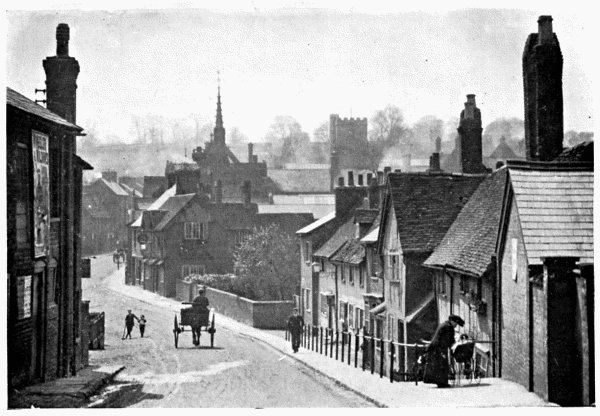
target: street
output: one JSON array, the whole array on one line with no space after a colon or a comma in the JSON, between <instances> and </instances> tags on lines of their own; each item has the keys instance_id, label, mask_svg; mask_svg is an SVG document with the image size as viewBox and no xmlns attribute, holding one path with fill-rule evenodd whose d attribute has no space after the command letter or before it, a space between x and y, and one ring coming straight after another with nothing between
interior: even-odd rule
<instances>
[{"instance_id":1,"label":"street","mask_svg":"<svg viewBox=\"0 0 600 416\"><path fill-rule=\"evenodd\" d=\"M208 333L202 332L201 348L193 347L191 331L180 334L178 350L174 348L173 331L173 311L131 298L108 287L107 279L117 268L112 262L112 255L101 255L92 260L92 278L82 281L83 298L90 301L90 312L104 311L106 316L105 327L105 351L90 351L90 366L126 366L103 392L92 399L91 407L243 407L250 408L285 407L371 407L371 403L262 343L223 328L216 321L215 348L211 350ZM131 308L137 316L145 315L147 322L145 337L141 339L137 325L132 332L133 339L122 340L126 310Z\"/></svg>"}]
</instances>

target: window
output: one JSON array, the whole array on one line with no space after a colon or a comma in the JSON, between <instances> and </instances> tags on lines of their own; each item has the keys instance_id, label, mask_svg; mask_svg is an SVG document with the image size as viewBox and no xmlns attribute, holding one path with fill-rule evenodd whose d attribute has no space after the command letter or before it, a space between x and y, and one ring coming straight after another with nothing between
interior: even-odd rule
<instances>
[{"instance_id":1,"label":"window","mask_svg":"<svg viewBox=\"0 0 600 416\"><path fill-rule=\"evenodd\" d=\"M364 325L364 310L361 308L356 307L355 310L355 328L357 329L361 329Z\"/></svg>"},{"instance_id":2,"label":"window","mask_svg":"<svg viewBox=\"0 0 600 416\"><path fill-rule=\"evenodd\" d=\"M16 152L15 174L16 200L16 241L18 249L25 249L30 247L30 207L29 184L28 172L29 168L29 154L26 148L17 147Z\"/></svg>"},{"instance_id":3,"label":"window","mask_svg":"<svg viewBox=\"0 0 600 416\"><path fill-rule=\"evenodd\" d=\"M207 224L203 223L195 222L184 222L184 238L191 240L205 240L206 238Z\"/></svg>"},{"instance_id":4,"label":"window","mask_svg":"<svg viewBox=\"0 0 600 416\"><path fill-rule=\"evenodd\" d=\"M341 265L339 265L338 268L339 269L341 274L340 276L340 280L341 282L345 282L345 266Z\"/></svg>"},{"instance_id":5,"label":"window","mask_svg":"<svg viewBox=\"0 0 600 416\"><path fill-rule=\"evenodd\" d=\"M344 320L345 323L348 324L348 303L344 301L340 301L339 304L339 318Z\"/></svg>"},{"instance_id":6,"label":"window","mask_svg":"<svg viewBox=\"0 0 600 416\"><path fill-rule=\"evenodd\" d=\"M303 249L304 255L304 261L308 263L309 261L310 263L311 255L311 246L310 241L306 241L305 240Z\"/></svg>"},{"instance_id":7,"label":"window","mask_svg":"<svg viewBox=\"0 0 600 416\"><path fill-rule=\"evenodd\" d=\"M358 269L359 277L359 283L360 287L364 287L364 280L365 282L364 275L364 268L361 266L360 265Z\"/></svg>"},{"instance_id":8,"label":"window","mask_svg":"<svg viewBox=\"0 0 600 416\"><path fill-rule=\"evenodd\" d=\"M203 265L183 265L182 268L182 276L180 277L184 278L190 275L195 274L201 275L205 274L205 266Z\"/></svg>"},{"instance_id":9,"label":"window","mask_svg":"<svg viewBox=\"0 0 600 416\"><path fill-rule=\"evenodd\" d=\"M354 285L354 267L352 266L350 266L348 267L349 271L349 276L348 274L349 283L352 285Z\"/></svg>"},{"instance_id":10,"label":"window","mask_svg":"<svg viewBox=\"0 0 600 416\"><path fill-rule=\"evenodd\" d=\"M440 273L437 277L438 285L438 292L440 295L445 297L447 294L447 280L445 275Z\"/></svg>"},{"instance_id":11,"label":"window","mask_svg":"<svg viewBox=\"0 0 600 416\"><path fill-rule=\"evenodd\" d=\"M348 327L350 328L354 328L354 306L352 305L348 305Z\"/></svg>"},{"instance_id":12,"label":"window","mask_svg":"<svg viewBox=\"0 0 600 416\"><path fill-rule=\"evenodd\" d=\"M387 318L387 331L388 339L394 339L394 332L393 334L394 328L394 316L392 315L388 315Z\"/></svg>"},{"instance_id":13,"label":"window","mask_svg":"<svg viewBox=\"0 0 600 416\"><path fill-rule=\"evenodd\" d=\"M459 286L459 290L461 294L465 294L469 292L469 284L468 279L466 276L462 275L460 277Z\"/></svg>"},{"instance_id":14,"label":"window","mask_svg":"<svg viewBox=\"0 0 600 416\"><path fill-rule=\"evenodd\" d=\"M392 274L392 280L396 280L395 281L399 280L399 265L398 256L394 255L395 256L391 256L391 260Z\"/></svg>"},{"instance_id":15,"label":"window","mask_svg":"<svg viewBox=\"0 0 600 416\"><path fill-rule=\"evenodd\" d=\"M310 311L311 309L311 290L309 289L303 289L304 311Z\"/></svg>"},{"instance_id":16,"label":"window","mask_svg":"<svg viewBox=\"0 0 600 416\"><path fill-rule=\"evenodd\" d=\"M511 267L512 267L511 271L512 279L517 282L517 273L518 275L517 268L517 258L518 242L517 238L512 238L511 243Z\"/></svg>"}]
</instances>

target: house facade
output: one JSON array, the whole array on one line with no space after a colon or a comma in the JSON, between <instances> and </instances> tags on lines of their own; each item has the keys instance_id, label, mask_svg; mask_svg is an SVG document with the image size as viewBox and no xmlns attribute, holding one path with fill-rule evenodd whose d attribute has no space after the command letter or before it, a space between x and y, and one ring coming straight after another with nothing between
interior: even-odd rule
<instances>
[{"instance_id":1,"label":"house facade","mask_svg":"<svg viewBox=\"0 0 600 416\"><path fill-rule=\"evenodd\" d=\"M467 175L432 173L390 173L387 177L387 188L383 204L378 239L378 253L383 257L383 290L384 304L371 312L381 314L384 322L381 335L384 339L397 341L404 344L412 344L423 338L427 339L432 336L438 321L434 298L433 272L423 264L440 242L458 214L483 179L483 175ZM396 356L398 372L406 374L412 366L415 352L403 346Z\"/></svg>"},{"instance_id":2,"label":"house facade","mask_svg":"<svg viewBox=\"0 0 600 416\"><path fill-rule=\"evenodd\" d=\"M56 31L57 55L45 59L47 95L47 108L43 107L7 87L6 138L7 164L7 249L5 253L7 262L7 344L7 379L9 388L16 388L37 382L73 375L88 362L86 333L87 306L81 299L81 207L82 171L92 167L76 155L76 138L81 135L83 129L75 124L76 80L79 69L78 61L68 55L69 27L65 24L59 24Z\"/></svg>"},{"instance_id":3,"label":"house facade","mask_svg":"<svg viewBox=\"0 0 600 416\"><path fill-rule=\"evenodd\" d=\"M590 404L593 400L593 350L588 347L593 344L593 301L590 290L593 286L593 163L530 162L508 163L508 175L497 245L501 308L501 365L502 377L518 382L550 401L565 405Z\"/></svg>"}]
</instances>

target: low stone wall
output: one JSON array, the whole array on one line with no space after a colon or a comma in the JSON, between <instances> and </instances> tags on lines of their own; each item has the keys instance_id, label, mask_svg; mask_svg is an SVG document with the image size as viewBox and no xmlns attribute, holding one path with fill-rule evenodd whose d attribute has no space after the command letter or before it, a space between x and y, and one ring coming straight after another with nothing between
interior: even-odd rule
<instances>
[{"instance_id":1,"label":"low stone wall","mask_svg":"<svg viewBox=\"0 0 600 416\"><path fill-rule=\"evenodd\" d=\"M294 301L254 301L231 293L208 287L206 287L206 295L210 303L210 307L215 309L216 312L256 328L265 329L286 329L287 318L291 315L294 305ZM181 281L177 281L176 290L177 299L183 302L193 300L197 293L197 285L194 283L189 283Z\"/></svg>"}]
</instances>

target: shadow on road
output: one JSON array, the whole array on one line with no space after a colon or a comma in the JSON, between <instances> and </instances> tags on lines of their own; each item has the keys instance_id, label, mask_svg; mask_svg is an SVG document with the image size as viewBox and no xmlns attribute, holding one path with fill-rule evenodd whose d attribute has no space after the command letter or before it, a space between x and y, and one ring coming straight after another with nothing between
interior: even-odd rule
<instances>
[{"instance_id":1,"label":"shadow on road","mask_svg":"<svg viewBox=\"0 0 600 416\"><path fill-rule=\"evenodd\" d=\"M140 383L120 382L113 382L99 395L93 403L88 406L90 408L122 408L131 406L145 400L160 400L164 398L164 395L160 394L147 393L143 392L144 385Z\"/></svg>"},{"instance_id":2,"label":"shadow on road","mask_svg":"<svg viewBox=\"0 0 600 416\"><path fill-rule=\"evenodd\" d=\"M224 350L224 348L223 347L219 347L201 346L197 346L199 347L194 346L184 347L180 346L176 349L183 350Z\"/></svg>"}]
</instances>

